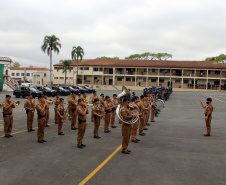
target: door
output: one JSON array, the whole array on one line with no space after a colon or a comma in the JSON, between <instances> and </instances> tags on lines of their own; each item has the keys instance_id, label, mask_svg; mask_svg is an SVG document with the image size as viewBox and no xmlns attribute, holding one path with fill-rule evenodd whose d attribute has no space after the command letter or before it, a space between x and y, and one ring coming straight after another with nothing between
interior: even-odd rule
<instances>
[{"instance_id":1,"label":"door","mask_svg":"<svg viewBox=\"0 0 226 185\"><path fill-rule=\"evenodd\" d=\"M113 85L113 79L109 79L109 85Z\"/></svg>"}]
</instances>

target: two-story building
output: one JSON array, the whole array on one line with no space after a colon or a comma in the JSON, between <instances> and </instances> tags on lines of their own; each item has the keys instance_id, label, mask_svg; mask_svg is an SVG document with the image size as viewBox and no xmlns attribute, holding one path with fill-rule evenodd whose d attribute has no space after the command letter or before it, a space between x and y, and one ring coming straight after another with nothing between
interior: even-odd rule
<instances>
[{"instance_id":1,"label":"two-story building","mask_svg":"<svg viewBox=\"0 0 226 185\"><path fill-rule=\"evenodd\" d=\"M179 61L157 60L98 60L87 60L79 61L78 66L78 84L92 86L97 89L103 86L111 85L115 87L124 85L134 87L159 86L167 86L171 84L173 88L205 89L213 89L215 90L226 89L226 65L221 63L206 61ZM54 65L54 79L53 83L61 85L65 84L65 75L61 70L57 70L58 67L62 66L62 62ZM67 79L67 85L76 85L77 61L72 61L72 70L67 72L66 81Z\"/></svg>"},{"instance_id":2,"label":"two-story building","mask_svg":"<svg viewBox=\"0 0 226 185\"><path fill-rule=\"evenodd\" d=\"M32 83L32 85L37 85L41 86L46 85L50 85L50 71L48 68L32 67L11 67L10 70L10 74L11 78L19 82L19 83L24 82Z\"/></svg>"}]
</instances>

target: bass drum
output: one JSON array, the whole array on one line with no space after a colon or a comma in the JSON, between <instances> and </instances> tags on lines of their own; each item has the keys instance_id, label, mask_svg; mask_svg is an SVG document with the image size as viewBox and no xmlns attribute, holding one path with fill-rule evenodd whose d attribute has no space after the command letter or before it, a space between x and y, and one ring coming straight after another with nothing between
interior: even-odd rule
<instances>
[{"instance_id":1,"label":"bass drum","mask_svg":"<svg viewBox=\"0 0 226 185\"><path fill-rule=\"evenodd\" d=\"M156 100L155 104L156 102L156 109L161 110L163 107L164 109L164 101L160 99Z\"/></svg>"}]
</instances>

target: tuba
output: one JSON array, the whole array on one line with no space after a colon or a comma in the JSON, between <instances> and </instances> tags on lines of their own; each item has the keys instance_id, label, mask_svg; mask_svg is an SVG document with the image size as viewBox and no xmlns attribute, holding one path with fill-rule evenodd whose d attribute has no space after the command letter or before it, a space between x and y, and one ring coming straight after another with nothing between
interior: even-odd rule
<instances>
[{"instance_id":1,"label":"tuba","mask_svg":"<svg viewBox=\"0 0 226 185\"><path fill-rule=\"evenodd\" d=\"M116 114L117 114L119 120L126 124L132 124L130 125L134 124L138 121L139 117L139 112L135 109L134 108L130 102L130 105L129 106L132 111L136 113L137 116L129 120L122 119L124 118L121 115L121 111L123 99L125 99L125 98L129 100L130 101L131 99L129 90L124 86L122 88L122 93L121 93L117 96L118 102L118 106L116 110Z\"/></svg>"}]
</instances>

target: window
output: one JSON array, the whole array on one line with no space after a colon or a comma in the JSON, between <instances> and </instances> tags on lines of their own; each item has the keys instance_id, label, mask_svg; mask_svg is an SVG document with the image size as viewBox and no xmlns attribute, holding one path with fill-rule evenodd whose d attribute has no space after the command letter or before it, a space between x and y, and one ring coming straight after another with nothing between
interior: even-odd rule
<instances>
[{"instance_id":1,"label":"window","mask_svg":"<svg viewBox=\"0 0 226 185\"><path fill-rule=\"evenodd\" d=\"M160 69L160 73L163 73L165 70L164 69Z\"/></svg>"},{"instance_id":2,"label":"window","mask_svg":"<svg viewBox=\"0 0 226 185\"><path fill-rule=\"evenodd\" d=\"M161 83L164 83L164 79L159 79L160 84Z\"/></svg>"},{"instance_id":3,"label":"window","mask_svg":"<svg viewBox=\"0 0 226 185\"><path fill-rule=\"evenodd\" d=\"M30 76L30 73L27 73L26 76Z\"/></svg>"},{"instance_id":4,"label":"window","mask_svg":"<svg viewBox=\"0 0 226 185\"><path fill-rule=\"evenodd\" d=\"M189 82L189 80L184 80L184 84L188 84Z\"/></svg>"},{"instance_id":5,"label":"window","mask_svg":"<svg viewBox=\"0 0 226 185\"><path fill-rule=\"evenodd\" d=\"M87 80L87 78L88 77L84 76L84 80Z\"/></svg>"},{"instance_id":6,"label":"window","mask_svg":"<svg viewBox=\"0 0 226 185\"><path fill-rule=\"evenodd\" d=\"M58 77L54 77L54 79L58 79Z\"/></svg>"},{"instance_id":7,"label":"window","mask_svg":"<svg viewBox=\"0 0 226 185\"><path fill-rule=\"evenodd\" d=\"M73 79L73 77L70 77L70 79Z\"/></svg>"},{"instance_id":8,"label":"window","mask_svg":"<svg viewBox=\"0 0 226 185\"><path fill-rule=\"evenodd\" d=\"M60 77L60 79L64 79L64 77Z\"/></svg>"},{"instance_id":9,"label":"window","mask_svg":"<svg viewBox=\"0 0 226 185\"><path fill-rule=\"evenodd\" d=\"M21 76L24 76L24 73L21 73Z\"/></svg>"},{"instance_id":10,"label":"window","mask_svg":"<svg viewBox=\"0 0 226 185\"><path fill-rule=\"evenodd\" d=\"M123 78L119 77L118 76L117 81L122 81Z\"/></svg>"},{"instance_id":11,"label":"window","mask_svg":"<svg viewBox=\"0 0 226 185\"><path fill-rule=\"evenodd\" d=\"M93 71L98 71L98 68L93 68Z\"/></svg>"},{"instance_id":12,"label":"window","mask_svg":"<svg viewBox=\"0 0 226 185\"><path fill-rule=\"evenodd\" d=\"M58 68L59 67L55 67L53 68L57 70Z\"/></svg>"},{"instance_id":13,"label":"window","mask_svg":"<svg viewBox=\"0 0 226 185\"><path fill-rule=\"evenodd\" d=\"M147 68L144 68L144 72L147 72Z\"/></svg>"},{"instance_id":14,"label":"window","mask_svg":"<svg viewBox=\"0 0 226 185\"><path fill-rule=\"evenodd\" d=\"M146 78L143 78L143 82L146 82Z\"/></svg>"},{"instance_id":15,"label":"window","mask_svg":"<svg viewBox=\"0 0 226 185\"><path fill-rule=\"evenodd\" d=\"M16 73L16 76L20 76L20 73Z\"/></svg>"},{"instance_id":16,"label":"window","mask_svg":"<svg viewBox=\"0 0 226 185\"><path fill-rule=\"evenodd\" d=\"M131 78L133 79L131 80L135 82L135 78Z\"/></svg>"},{"instance_id":17,"label":"window","mask_svg":"<svg viewBox=\"0 0 226 185\"><path fill-rule=\"evenodd\" d=\"M82 70L83 70L83 67L80 67L77 69Z\"/></svg>"},{"instance_id":18,"label":"window","mask_svg":"<svg viewBox=\"0 0 226 185\"><path fill-rule=\"evenodd\" d=\"M151 79L151 82L156 82L156 79Z\"/></svg>"},{"instance_id":19,"label":"window","mask_svg":"<svg viewBox=\"0 0 226 185\"><path fill-rule=\"evenodd\" d=\"M97 80L97 77L94 77L94 80Z\"/></svg>"},{"instance_id":20,"label":"window","mask_svg":"<svg viewBox=\"0 0 226 185\"><path fill-rule=\"evenodd\" d=\"M15 73L11 73L11 76L15 76Z\"/></svg>"},{"instance_id":21,"label":"window","mask_svg":"<svg viewBox=\"0 0 226 185\"><path fill-rule=\"evenodd\" d=\"M44 73L44 77L46 77L46 73Z\"/></svg>"},{"instance_id":22,"label":"window","mask_svg":"<svg viewBox=\"0 0 226 185\"><path fill-rule=\"evenodd\" d=\"M84 67L84 70L89 70L89 67Z\"/></svg>"},{"instance_id":23,"label":"window","mask_svg":"<svg viewBox=\"0 0 226 185\"><path fill-rule=\"evenodd\" d=\"M220 85L220 81L214 81L214 85Z\"/></svg>"},{"instance_id":24,"label":"window","mask_svg":"<svg viewBox=\"0 0 226 185\"><path fill-rule=\"evenodd\" d=\"M68 77L65 78L68 79Z\"/></svg>"},{"instance_id":25,"label":"window","mask_svg":"<svg viewBox=\"0 0 226 185\"><path fill-rule=\"evenodd\" d=\"M155 69L152 69L152 72L155 72Z\"/></svg>"},{"instance_id":26,"label":"window","mask_svg":"<svg viewBox=\"0 0 226 185\"><path fill-rule=\"evenodd\" d=\"M131 78L126 78L126 81L131 81Z\"/></svg>"},{"instance_id":27,"label":"window","mask_svg":"<svg viewBox=\"0 0 226 185\"><path fill-rule=\"evenodd\" d=\"M99 71L103 71L103 68L99 68Z\"/></svg>"},{"instance_id":28,"label":"window","mask_svg":"<svg viewBox=\"0 0 226 185\"><path fill-rule=\"evenodd\" d=\"M178 80L175 80L175 83L180 83L182 81Z\"/></svg>"},{"instance_id":29,"label":"window","mask_svg":"<svg viewBox=\"0 0 226 185\"><path fill-rule=\"evenodd\" d=\"M215 74L220 74L220 71L215 71Z\"/></svg>"}]
</instances>

